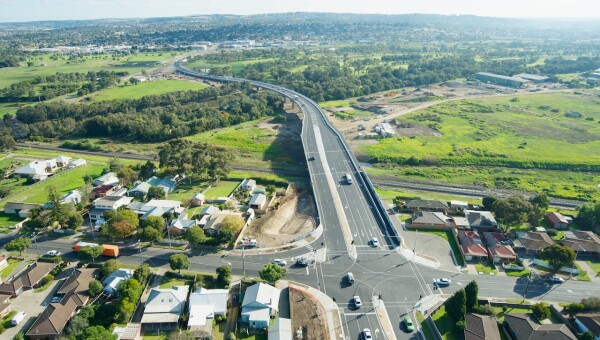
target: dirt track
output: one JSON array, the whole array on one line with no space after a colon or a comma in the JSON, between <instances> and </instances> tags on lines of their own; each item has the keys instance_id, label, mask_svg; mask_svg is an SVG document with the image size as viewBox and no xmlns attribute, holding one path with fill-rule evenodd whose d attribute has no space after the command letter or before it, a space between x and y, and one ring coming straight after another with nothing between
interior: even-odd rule
<instances>
[{"instance_id":1,"label":"dirt track","mask_svg":"<svg viewBox=\"0 0 600 340\"><path fill-rule=\"evenodd\" d=\"M327 321L325 311L322 307L315 302L312 297L301 290L294 289L290 287L291 318L292 320L292 331L295 333L300 327L302 330L303 339L325 339L329 338L327 328Z\"/></svg>"}]
</instances>

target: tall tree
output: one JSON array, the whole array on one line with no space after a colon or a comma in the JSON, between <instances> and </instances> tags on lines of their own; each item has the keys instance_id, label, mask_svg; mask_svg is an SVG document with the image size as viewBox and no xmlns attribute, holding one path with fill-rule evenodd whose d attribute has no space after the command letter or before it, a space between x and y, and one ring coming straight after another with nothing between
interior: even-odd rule
<instances>
[{"instance_id":1,"label":"tall tree","mask_svg":"<svg viewBox=\"0 0 600 340\"><path fill-rule=\"evenodd\" d=\"M151 273L151 272L150 268L148 264L144 263L144 264L137 268L134 272L134 278L139 281L139 283L143 286L145 285Z\"/></svg>"},{"instance_id":2,"label":"tall tree","mask_svg":"<svg viewBox=\"0 0 600 340\"><path fill-rule=\"evenodd\" d=\"M163 233L160 231L152 227L146 227L137 233L142 241L149 242L153 243L159 241L163 238Z\"/></svg>"},{"instance_id":3,"label":"tall tree","mask_svg":"<svg viewBox=\"0 0 600 340\"><path fill-rule=\"evenodd\" d=\"M193 227L187 229L184 235L185 239L189 241L193 246L196 246L205 242L207 239L203 230L203 229L197 226L193 226Z\"/></svg>"},{"instance_id":4,"label":"tall tree","mask_svg":"<svg viewBox=\"0 0 600 340\"><path fill-rule=\"evenodd\" d=\"M25 237L21 237L14 239L9 242L5 244L4 249L8 251L19 251L19 255L22 255L22 251L30 247L31 243L30 239Z\"/></svg>"},{"instance_id":5,"label":"tall tree","mask_svg":"<svg viewBox=\"0 0 600 340\"><path fill-rule=\"evenodd\" d=\"M226 217L223 219L220 231L221 239L226 242L233 242L241 231L244 225L244 221L238 216L231 215Z\"/></svg>"},{"instance_id":6,"label":"tall tree","mask_svg":"<svg viewBox=\"0 0 600 340\"><path fill-rule=\"evenodd\" d=\"M102 292L103 288L102 284L98 281L98 280L94 279L93 280L89 282L88 288L90 296L95 296Z\"/></svg>"},{"instance_id":7,"label":"tall tree","mask_svg":"<svg viewBox=\"0 0 600 340\"><path fill-rule=\"evenodd\" d=\"M229 285L231 276L232 274L231 270L228 266L224 265L222 266L221 266L216 269L217 277L217 282L224 286L225 286Z\"/></svg>"},{"instance_id":8,"label":"tall tree","mask_svg":"<svg viewBox=\"0 0 600 340\"><path fill-rule=\"evenodd\" d=\"M171 269L176 270L178 270L180 274L182 269L188 269L190 264L189 258L184 254L174 254L169 257L169 262Z\"/></svg>"},{"instance_id":9,"label":"tall tree","mask_svg":"<svg viewBox=\"0 0 600 340\"><path fill-rule=\"evenodd\" d=\"M101 274L105 277L109 276L112 273L121 267L121 264L118 260L114 259L110 259L102 264L101 270Z\"/></svg>"},{"instance_id":10,"label":"tall tree","mask_svg":"<svg viewBox=\"0 0 600 340\"><path fill-rule=\"evenodd\" d=\"M263 268L263 270L259 271L259 274L260 278L270 283L274 283L285 276L287 271L284 267L271 263L267 263Z\"/></svg>"},{"instance_id":11,"label":"tall tree","mask_svg":"<svg viewBox=\"0 0 600 340\"><path fill-rule=\"evenodd\" d=\"M478 286L477 281L473 280L465 287L466 301L466 310L469 312L473 312L474 310L478 305Z\"/></svg>"},{"instance_id":12,"label":"tall tree","mask_svg":"<svg viewBox=\"0 0 600 340\"><path fill-rule=\"evenodd\" d=\"M466 293L464 289L460 289L452 296L445 302L446 310L447 315L448 315L456 321L463 319L466 312Z\"/></svg>"},{"instance_id":13,"label":"tall tree","mask_svg":"<svg viewBox=\"0 0 600 340\"><path fill-rule=\"evenodd\" d=\"M138 175L136 171L129 167L122 167L117 173L117 175L120 181L124 186L128 187L138 180Z\"/></svg>"},{"instance_id":14,"label":"tall tree","mask_svg":"<svg viewBox=\"0 0 600 340\"><path fill-rule=\"evenodd\" d=\"M160 187L156 186L151 186L148 191L147 196L148 199L162 199L166 197L166 193L165 190Z\"/></svg>"},{"instance_id":15,"label":"tall tree","mask_svg":"<svg viewBox=\"0 0 600 340\"><path fill-rule=\"evenodd\" d=\"M533 205L529 202L525 201L521 196L512 196L505 198L500 198L495 201L492 206L492 210L500 221L508 225L512 225L528 221L529 218L534 211Z\"/></svg>"},{"instance_id":16,"label":"tall tree","mask_svg":"<svg viewBox=\"0 0 600 340\"><path fill-rule=\"evenodd\" d=\"M79 258L83 260L87 260L92 259L90 260L95 261L96 258L101 255L104 250L104 247L100 246L85 246L80 248L78 252Z\"/></svg>"},{"instance_id":17,"label":"tall tree","mask_svg":"<svg viewBox=\"0 0 600 340\"><path fill-rule=\"evenodd\" d=\"M549 265L556 271L563 267L572 265L575 259L576 255L574 251L570 248L559 244L553 244L553 245L543 248L539 256L540 259L548 261Z\"/></svg>"}]
</instances>

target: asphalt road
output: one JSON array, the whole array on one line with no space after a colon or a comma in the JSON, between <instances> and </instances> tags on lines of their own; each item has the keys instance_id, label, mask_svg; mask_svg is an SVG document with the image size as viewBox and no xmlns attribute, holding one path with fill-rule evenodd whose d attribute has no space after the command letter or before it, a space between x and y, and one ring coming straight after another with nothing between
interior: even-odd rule
<instances>
[{"instance_id":1,"label":"asphalt road","mask_svg":"<svg viewBox=\"0 0 600 340\"><path fill-rule=\"evenodd\" d=\"M191 264L189 270L211 272L221 265L229 265L235 275L258 276L258 271L275 257L285 259L292 264L294 258L312 256L314 249L326 248L325 261L311 264L308 268L288 268L287 279L313 286L335 299L341 312L343 325L347 339L359 339L364 328L370 328L375 339L385 339L381 327L373 309L373 298L381 294L398 339L416 338L415 333L406 333L399 319L406 313L412 313L412 308L421 296L433 294L450 294L474 279L478 280L480 296L519 299L562 301L577 301L586 296L600 296L600 288L590 283L568 281L564 284L551 286L539 281L529 283L525 280L507 277L474 276L446 272L418 265L399 255L375 218L374 208L350 163L352 156L346 153L341 142L315 104L300 96L298 100L305 115L302 137L307 158L314 156L316 160L308 161L310 174L321 223L325 226L323 236L310 246L276 254L229 256L201 251L187 251ZM130 264L148 263L153 267L168 267L168 256L179 251L159 248L138 248L134 246L122 246L119 261ZM76 259L76 254L70 250L75 240L42 236L37 239L27 251L42 254L49 250L60 250L66 259ZM435 290L432 284L433 280L440 277L450 277L453 282L450 287ZM346 220L350 239L354 240L355 252L346 245L342 218ZM293 98L294 93L276 86L257 84ZM357 309L353 307L352 299L355 294L361 297L364 306ZM356 282L349 286L344 278L348 272L353 272ZM349 172L355 180L353 184L345 184L342 176ZM373 237L377 237L381 245L374 247L368 243ZM228 77L227 81L239 81Z\"/></svg>"}]
</instances>

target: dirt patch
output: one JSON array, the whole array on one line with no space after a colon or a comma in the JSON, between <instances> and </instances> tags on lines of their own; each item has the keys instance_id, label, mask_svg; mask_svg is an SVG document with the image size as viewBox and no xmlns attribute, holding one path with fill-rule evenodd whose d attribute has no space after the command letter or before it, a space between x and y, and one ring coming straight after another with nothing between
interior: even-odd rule
<instances>
[{"instance_id":1,"label":"dirt patch","mask_svg":"<svg viewBox=\"0 0 600 340\"><path fill-rule=\"evenodd\" d=\"M247 230L245 236L257 240L260 247L274 247L290 243L295 239L311 232L315 227L316 210L312 195L301 193L299 195L293 194L287 202L281 204L277 210L271 211L259 218L255 220Z\"/></svg>"},{"instance_id":2,"label":"dirt patch","mask_svg":"<svg viewBox=\"0 0 600 340\"><path fill-rule=\"evenodd\" d=\"M302 329L302 339L328 339L327 322L325 311L321 305L317 304L313 297L302 290L290 287L290 296L292 327L292 331L295 333L298 329Z\"/></svg>"}]
</instances>

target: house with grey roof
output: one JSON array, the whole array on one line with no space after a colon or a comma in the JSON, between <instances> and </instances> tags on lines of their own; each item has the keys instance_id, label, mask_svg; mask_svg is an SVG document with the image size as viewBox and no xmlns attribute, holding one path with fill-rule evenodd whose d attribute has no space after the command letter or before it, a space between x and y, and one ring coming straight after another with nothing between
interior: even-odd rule
<instances>
[{"instance_id":1,"label":"house with grey roof","mask_svg":"<svg viewBox=\"0 0 600 340\"><path fill-rule=\"evenodd\" d=\"M50 273L57 265L53 263L35 262L30 265L9 282L7 282L0 284L0 294L6 294L15 297L21 294L26 289L32 289L38 286L44 276Z\"/></svg>"},{"instance_id":2,"label":"house with grey roof","mask_svg":"<svg viewBox=\"0 0 600 340\"><path fill-rule=\"evenodd\" d=\"M146 182L140 182L136 184L135 183L134 187L129 190L128 189L127 195L133 197L145 197L148 193L151 186L151 185Z\"/></svg>"},{"instance_id":3,"label":"house with grey roof","mask_svg":"<svg viewBox=\"0 0 600 340\"><path fill-rule=\"evenodd\" d=\"M268 203L266 194L258 193L253 195L252 196L249 203L249 207L252 209L256 212L265 212Z\"/></svg>"},{"instance_id":4,"label":"house with grey roof","mask_svg":"<svg viewBox=\"0 0 600 340\"><path fill-rule=\"evenodd\" d=\"M210 215L215 214L221 212L221 210L217 207L212 205L208 205L201 209L199 215L203 216L206 215Z\"/></svg>"},{"instance_id":5,"label":"house with grey roof","mask_svg":"<svg viewBox=\"0 0 600 340\"><path fill-rule=\"evenodd\" d=\"M484 211L464 210L465 216L468 221L471 229L481 232L486 231L493 231L498 228L498 224L494 217L492 213L488 211Z\"/></svg>"},{"instance_id":6,"label":"house with grey roof","mask_svg":"<svg viewBox=\"0 0 600 340\"><path fill-rule=\"evenodd\" d=\"M173 220L169 226L169 228L173 228L177 229L182 232L192 227L197 225L197 221L194 219L188 219L185 213L182 213L179 217Z\"/></svg>"},{"instance_id":7,"label":"house with grey roof","mask_svg":"<svg viewBox=\"0 0 600 340\"><path fill-rule=\"evenodd\" d=\"M564 323L556 324L541 324L533 320L529 314L505 314L504 324L505 328L512 339L517 340L551 339L554 340L576 340L577 338Z\"/></svg>"},{"instance_id":8,"label":"house with grey roof","mask_svg":"<svg viewBox=\"0 0 600 340\"><path fill-rule=\"evenodd\" d=\"M256 181L252 179L244 179L241 184L239 188L243 191L251 192L255 189L256 185Z\"/></svg>"},{"instance_id":9,"label":"house with grey roof","mask_svg":"<svg viewBox=\"0 0 600 340\"><path fill-rule=\"evenodd\" d=\"M184 310L185 304L187 300L189 290L189 286L174 286L169 289L152 289L146 303L143 315L141 320L142 328L146 330L155 329L168 330L177 329L179 319Z\"/></svg>"},{"instance_id":10,"label":"house with grey roof","mask_svg":"<svg viewBox=\"0 0 600 340\"><path fill-rule=\"evenodd\" d=\"M467 313L465 316L465 321L464 340L500 340L501 338L496 318L492 316L481 315L473 313Z\"/></svg>"},{"instance_id":11,"label":"house with grey roof","mask_svg":"<svg viewBox=\"0 0 600 340\"><path fill-rule=\"evenodd\" d=\"M590 332L594 336L594 340L600 340L600 313L580 313L574 316L575 325L580 333Z\"/></svg>"},{"instance_id":12,"label":"house with grey roof","mask_svg":"<svg viewBox=\"0 0 600 340\"><path fill-rule=\"evenodd\" d=\"M281 292L280 290L270 285L263 283L258 283L247 288L242 303L241 321L248 324L248 328L253 329L261 329L268 328L270 317L276 315L279 309L278 305Z\"/></svg>"},{"instance_id":13,"label":"house with grey roof","mask_svg":"<svg viewBox=\"0 0 600 340\"><path fill-rule=\"evenodd\" d=\"M117 295L117 288L119 284L123 281L128 279L133 278L134 270L126 268L121 268L114 271L106 278L102 282L104 287L103 291L109 295Z\"/></svg>"},{"instance_id":14,"label":"house with grey roof","mask_svg":"<svg viewBox=\"0 0 600 340\"><path fill-rule=\"evenodd\" d=\"M107 185L115 185L119 183L119 180L115 172L109 172L95 179L92 183L94 186Z\"/></svg>"},{"instance_id":15,"label":"house with grey roof","mask_svg":"<svg viewBox=\"0 0 600 340\"><path fill-rule=\"evenodd\" d=\"M555 243L553 239L545 232L525 232L523 233L518 233L518 239L514 240L513 245L514 249L518 251L523 251L527 254L539 254L543 248L547 247Z\"/></svg>"},{"instance_id":16,"label":"house with grey roof","mask_svg":"<svg viewBox=\"0 0 600 340\"><path fill-rule=\"evenodd\" d=\"M15 214L22 218L28 218L31 210L38 207L43 207L39 204L27 203L11 202L7 202L3 208L5 214Z\"/></svg>"},{"instance_id":17,"label":"house with grey roof","mask_svg":"<svg viewBox=\"0 0 600 340\"><path fill-rule=\"evenodd\" d=\"M441 212L447 214L450 208L447 203L442 201L436 200L431 200L413 199L411 200L407 200L405 203L406 208L410 210L418 211Z\"/></svg>"},{"instance_id":18,"label":"house with grey roof","mask_svg":"<svg viewBox=\"0 0 600 340\"><path fill-rule=\"evenodd\" d=\"M411 223L411 227L452 227L452 218L451 218L440 212L416 211L413 216Z\"/></svg>"},{"instance_id":19,"label":"house with grey roof","mask_svg":"<svg viewBox=\"0 0 600 340\"><path fill-rule=\"evenodd\" d=\"M190 295L188 306L188 329L202 329L212 333L213 320L217 315L226 316L227 312L228 293L228 289L212 289L210 290L202 287Z\"/></svg>"}]
</instances>

